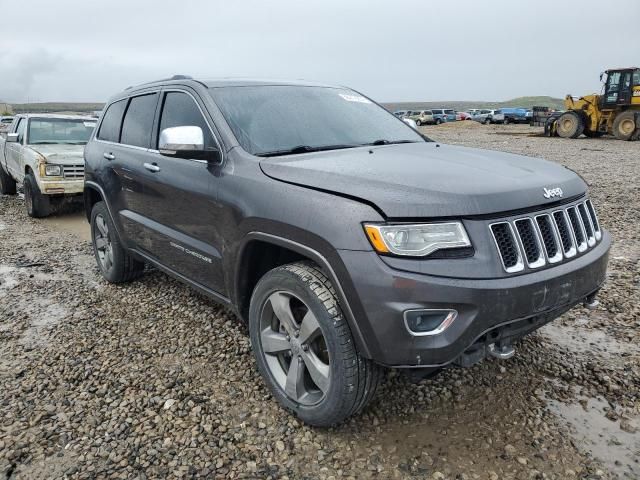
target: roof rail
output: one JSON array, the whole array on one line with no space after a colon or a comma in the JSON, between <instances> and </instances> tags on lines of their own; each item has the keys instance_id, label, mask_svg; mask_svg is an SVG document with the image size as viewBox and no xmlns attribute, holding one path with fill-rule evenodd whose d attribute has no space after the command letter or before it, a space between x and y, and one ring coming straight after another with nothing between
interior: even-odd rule
<instances>
[{"instance_id":1,"label":"roof rail","mask_svg":"<svg viewBox=\"0 0 640 480\"><path fill-rule=\"evenodd\" d=\"M179 74L175 75L171 76L173 77L165 78L148 82L144 82L144 83L127 87L125 90L129 90L135 87L151 84L164 81L177 80L192 80L193 78L192 76L186 75Z\"/></svg>"}]
</instances>

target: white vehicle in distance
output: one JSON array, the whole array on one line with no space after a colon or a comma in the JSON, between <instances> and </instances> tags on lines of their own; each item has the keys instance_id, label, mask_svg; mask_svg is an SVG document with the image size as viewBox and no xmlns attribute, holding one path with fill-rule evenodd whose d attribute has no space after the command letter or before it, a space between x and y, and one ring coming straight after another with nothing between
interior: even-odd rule
<instances>
[{"instance_id":1,"label":"white vehicle in distance","mask_svg":"<svg viewBox=\"0 0 640 480\"><path fill-rule=\"evenodd\" d=\"M504 114L498 109L481 109L479 112L473 115L472 119L486 125L493 123L503 123L504 119Z\"/></svg>"},{"instance_id":2,"label":"white vehicle in distance","mask_svg":"<svg viewBox=\"0 0 640 480\"><path fill-rule=\"evenodd\" d=\"M78 116L55 114L21 114L16 116L5 138L0 138L0 193L8 195L16 193L17 184L23 184L27 214L35 218L47 216L66 200L70 199L82 201L82 195L84 188L84 148L96 125L96 118L88 116Z\"/></svg>"}]
</instances>

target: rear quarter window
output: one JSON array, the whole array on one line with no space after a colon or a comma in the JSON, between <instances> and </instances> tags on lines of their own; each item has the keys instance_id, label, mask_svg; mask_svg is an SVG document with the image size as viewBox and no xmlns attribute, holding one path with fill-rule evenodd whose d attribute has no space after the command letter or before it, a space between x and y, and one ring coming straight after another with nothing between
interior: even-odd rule
<instances>
[{"instance_id":1,"label":"rear quarter window","mask_svg":"<svg viewBox=\"0 0 640 480\"><path fill-rule=\"evenodd\" d=\"M126 99L112 103L107 109L104 115L97 137L98 139L117 143L119 141L120 131L123 115L126 107L127 101Z\"/></svg>"}]
</instances>

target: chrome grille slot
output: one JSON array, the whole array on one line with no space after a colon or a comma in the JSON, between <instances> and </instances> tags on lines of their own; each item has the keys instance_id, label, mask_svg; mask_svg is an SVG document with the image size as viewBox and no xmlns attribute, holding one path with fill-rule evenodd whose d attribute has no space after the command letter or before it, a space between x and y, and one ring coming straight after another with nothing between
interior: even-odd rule
<instances>
[{"instance_id":1,"label":"chrome grille slot","mask_svg":"<svg viewBox=\"0 0 640 480\"><path fill-rule=\"evenodd\" d=\"M591 200L587 200L585 203L592 222L594 228L596 241L601 239L601 232L599 222L592 203Z\"/></svg>"},{"instance_id":2,"label":"chrome grille slot","mask_svg":"<svg viewBox=\"0 0 640 480\"><path fill-rule=\"evenodd\" d=\"M63 174L65 178L76 179L80 179L84 178L84 165L80 164L81 165L63 165Z\"/></svg>"},{"instance_id":3,"label":"chrome grille slot","mask_svg":"<svg viewBox=\"0 0 640 480\"><path fill-rule=\"evenodd\" d=\"M594 228L587 212L585 204L581 203L576 207L580 215L587 239L587 243L589 247L594 246L596 242L595 237Z\"/></svg>"},{"instance_id":4,"label":"chrome grille slot","mask_svg":"<svg viewBox=\"0 0 640 480\"><path fill-rule=\"evenodd\" d=\"M532 268L537 268L546 264L545 259L540 240L538 238L537 232L532 220L529 218L515 220L514 224L529 267Z\"/></svg>"},{"instance_id":5,"label":"chrome grille slot","mask_svg":"<svg viewBox=\"0 0 640 480\"><path fill-rule=\"evenodd\" d=\"M549 214L545 214L536 216L536 222L549 263L556 263L562 260L563 256L561 241L555 227L554 222Z\"/></svg>"},{"instance_id":6,"label":"chrome grille slot","mask_svg":"<svg viewBox=\"0 0 640 480\"><path fill-rule=\"evenodd\" d=\"M509 273L514 273L523 270L524 266L518 245L511 225L507 222L501 222L490 225L490 228L501 259L504 270Z\"/></svg>"},{"instance_id":7,"label":"chrome grille slot","mask_svg":"<svg viewBox=\"0 0 640 480\"><path fill-rule=\"evenodd\" d=\"M566 211L569 218L572 229L573 234L576 242L578 252L582 252L586 250L587 246L586 235L580 219L577 212L576 207L569 207Z\"/></svg>"},{"instance_id":8,"label":"chrome grille slot","mask_svg":"<svg viewBox=\"0 0 640 480\"><path fill-rule=\"evenodd\" d=\"M576 255L577 250L575 244L575 240L570 228L570 226L565 211L558 211L553 213L553 218L563 246L563 252L566 258L570 258Z\"/></svg>"}]
</instances>

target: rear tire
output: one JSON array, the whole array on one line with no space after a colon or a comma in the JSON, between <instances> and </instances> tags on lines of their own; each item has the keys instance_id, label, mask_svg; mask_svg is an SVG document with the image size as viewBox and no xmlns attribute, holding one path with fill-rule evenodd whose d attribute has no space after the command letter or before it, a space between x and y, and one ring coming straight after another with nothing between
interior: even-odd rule
<instances>
[{"instance_id":1,"label":"rear tire","mask_svg":"<svg viewBox=\"0 0 640 480\"><path fill-rule=\"evenodd\" d=\"M127 252L121 243L110 215L104 201L99 201L93 207L91 213L91 234L94 253L98 267L105 279L111 283L122 283L131 281L143 274L145 264L137 260Z\"/></svg>"},{"instance_id":2,"label":"rear tire","mask_svg":"<svg viewBox=\"0 0 640 480\"><path fill-rule=\"evenodd\" d=\"M6 172L5 172L4 168L0 165L0 194L7 195L13 195L17 193L16 183L14 179Z\"/></svg>"},{"instance_id":3,"label":"rear tire","mask_svg":"<svg viewBox=\"0 0 640 480\"><path fill-rule=\"evenodd\" d=\"M578 113L570 111L562 114L557 121L557 132L559 137L566 138L570 138L574 139L579 137L584 131L585 127L583 119Z\"/></svg>"},{"instance_id":4,"label":"rear tire","mask_svg":"<svg viewBox=\"0 0 640 480\"><path fill-rule=\"evenodd\" d=\"M511 123L509 118L505 118L503 121L504 126L505 125L509 125Z\"/></svg>"},{"instance_id":5,"label":"rear tire","mask_svg":"<svg viewBox=\"0 0 640 480\"><path fill-rule=\"evenodd\" d=\"M333 285L317 266L309 262L299 262L275 268L264 275L255 288L251 298L249 317L249 328L252 347L261 375L277 401L309 425L328 427L339 423L362 410L373 397L382 380L383 368L358 354L348 325L341 310Z\"/></svg>"},{"instance_id":6,"label":"rear tire","mask_svg":"<svg viewBox=\"0 0 640 480\"><path fill-rule=\"evenodd\" d=\"M617 139L627 141L632 139L637 127L635 119L635 111L626 111L616 116L616 117L613 123L613 133Z\"/></svg>"},{"instance_id":7,"label":"rear tire","mask_svg":"<svg viewBox=\"0 0 640 480\"><path fill-rule=\"evenodd\" d=\"M435 120L435 125L440 125L442 122L443 121L439 118Z\"/></svg>"},{"instance_id":8,"label":"rear tire","mask_svg":"<svg viewBox=\"0 0 640 480\"><path fill-rule=\"evenodd\" d=\"M486 117L483 123L486 125L490 125L491 123L491 119L487 117L487 119Z\"/></svg>"},{"instance_id":9,"label":"rear tire","mask_svg":"<svg viewBox=\"0 0 640 480\"><path fill-rule=\"evenodd\" d=\"M23 187L24 186L25 203L28 215L33 218L42 218L48 216L51 212L50 198L47 196L42 194L32 173L30 173L25 176Z\"/></svg>"},{"instance_id":10,"label":"rear tire","mask_svg":"<svg viewBox=\"0 0 640 480\"><path fill-rule=\"evenodd\" d=\"M418 127L422 126L422 122L421 120L417 120L416 123L416 124Z\"/></svg>"}]
</instances>

